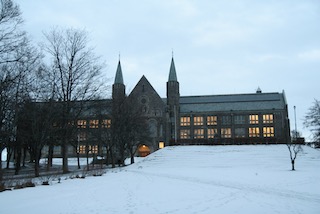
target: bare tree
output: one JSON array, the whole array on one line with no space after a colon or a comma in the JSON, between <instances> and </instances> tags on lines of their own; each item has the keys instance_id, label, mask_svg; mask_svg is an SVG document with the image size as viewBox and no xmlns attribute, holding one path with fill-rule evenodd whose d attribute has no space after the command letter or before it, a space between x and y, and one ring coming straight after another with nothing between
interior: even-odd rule
<instances>
[{"instance_id":1,"label":"bare tree","mask_svg":"<svg viewBox=\"0 0 320 214\"><path fill-rule=\"evenodd\" d=\"M27 102L21 110L21 112L19 115L18 129L19 131L17 137L19 141L23 141L28 147L31 156L31 160L35 163L34 167L35 177L38 177L40 172L40 166L39 162L40 160L43 147L49 143L54 131L53 124L55 120L56 114L57 109L54 101L48 102Z\"/></svg>"},{"instance_id":2,"label":"bare tree","mask_svg":"<svg viewBox=\"0 0 320 214\"><path fill-rule=\"evenodd\" d=\"M47 33L44 33L47 43L44 48L51 58L51 64L47 71L47 75L54 84L55 95L54 99L61 101L62 105L61 114L59 125L61 129L61 143L63 162L63 171L64 173L68 172L68 158L67 149L74 135L74 129L70 129L70 122L75 120L79 112L73 112L75 101L80 101L93 98L97 94L101 85L101 72L103 65L98 57L95 56L93 49L88 47L88 37L86 32L82 30L72 29L60 30L56 28ZM78 108L80 112L83 108Z\"/></svg>"},{"instance_id":3,"label":"bare tree","mask_svg":"<svg viewBox=\"0 0 320 214\"><path fill-rule=\"evenodd\" d=\"M320 147L320 101L319 101L315 99L313 106L309 108L309 110L306 115L304 121L304 126L311 129L311 130L313 134L313 140L316 146L316 147Z\"/></svg>"},{"instance_id":4,"label":"bare tree","mask_svg":"<svg viewBox=\"0 0 320 214\"><path fill-rule=\"evenodd\" d=\"M132 101L128 99L119 107L118 111L112 113L112 141L115 143L119 162L120 165L124 165L124 161L127 157L131 157L131 163L134 163L134 156L139 146L150 140L150 135L149 128L147 123L147 119L144 115L141 107L136 107Z\"/></svg>"},{"instance_id":5,"label":"bare tree","mask_svg":"<svg viewBox=\"0 0 320 214\"><path fill-rule=\"evenodd\" d=\"M6 147L11 155L15 151L17 160L16 161L16 171L17 173L20 167L21 151L21 144L16 141L17 113L19 109L22 105L25 99L29 99L29 93L32 91L30 87L30 73L38 64L41 57L37 50L31 46L25 32L20 28L23 21L21 17L21 13L18 6L10 0L1 0L0 5L0 156L3 149ZM1 156L0 159L0 180L2 176L2 171ZM7 163L9 163L10 156L9 154Z\"/></svg>"},{"instance_id":6,"label":"bare tree","mask_svg":"<svg viewBox=\"0 0 320 214\"><path fill-rule=\"evenodd\" d=\"M10 0L1 0L0 5L0 64L20 61L24 54L22 53L16 55L16 50L20 47L25 45L26 41L26 33L20 29L23 22L20 11L19 7Z\"/></svg>"},{"instance_id":7,"label":"bare tree","mask_svg":"<svg viewBox=\"0 0 320 214\"><path fill-rule=\"evenodd\" d=\"M293 142L286 144L290 154L290 157L292 169L293 172L295 169L295 161L297 157L297 156L301 151L302 153L302 148L301 144L299 144L296 142Z\"/></svg>"}]
</instances>

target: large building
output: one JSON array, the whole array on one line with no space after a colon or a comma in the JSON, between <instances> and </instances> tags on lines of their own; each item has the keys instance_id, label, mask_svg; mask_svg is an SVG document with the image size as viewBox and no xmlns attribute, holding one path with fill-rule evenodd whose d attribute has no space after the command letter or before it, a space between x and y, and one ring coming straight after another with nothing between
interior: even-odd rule
<instances>
[{"instance_id":1,"label":"large building","mask_svg":"<svg viewBox=\"0 0 320 214\"><path fill-rule=\"evenodd\" d=\"M179 90L180 88L173 58L172 57L167 85L167 98L161 98L146 78L147 77L143 76L126 99L130 99L133 105L142 107L144 114L148 121L152 139L148 145L144 145L143 148L148 148L151 152L164 146L180 144L184 145L197 144L213 145L230 144L265 144L286 143L290 138L290 133L287 103L284 92L280 93L263 93L259 88L255 93L247 94L214 95L206 96L180 96ZM125 97L125 86L123 82L123 76L120 62L119 62L113 87L113 99L117 96Z\"/></svg>"},{"instance_id":2,"label":"large building","mask_svg":"<svg viewBox=\"0 0 320 214\"><path fill-rule=\"evenodd\" d=\"M138 155L144 156L165 146L174 145L202 145L253 144L280 144L287 143L290 139L290 132L287 103L284 92L280 93L263 93L259 88L255 93L245 94L214 95L192 96L180 96L180 88L173 58L172 58L169 72L169 76L167 84L167 97L162 99L149 82L145 76L141 78L129 95L124 94L126 90L124 83L122 70L120 61L119 61L114 82L112 89L112 99L87 102L82 115L84 117L77 121L77 125L79 130L78 138L79 144L78 150L84 154L89 145L91 153L98 153L101 148L88 138L88 132L100 127L105 128L110 128L113 122L111 118L111 113L115 107L126 101L136 108L141 109L141 114L147 121L150 136L149 140L138 147Z\"/></svg>"}]
</instances>

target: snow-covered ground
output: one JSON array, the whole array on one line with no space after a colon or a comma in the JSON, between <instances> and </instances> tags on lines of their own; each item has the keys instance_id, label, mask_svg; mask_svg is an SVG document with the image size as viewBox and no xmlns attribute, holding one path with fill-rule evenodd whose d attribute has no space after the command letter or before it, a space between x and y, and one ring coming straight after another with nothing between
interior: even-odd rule
<instances>
[{"instance_id":1,"label":"snow-covered ground","mask_svg":"<svg viewBox=\"0 0 320 214\"><path fill-rule=\"evenodd\" d=\"M246 214L250 213L313 214L320 214L320 151L304 146L304 151L298 156L296 164L296 171L290 171L291 166L288 151L285 145L252 145L250 146L193 146L167 147L152 154L135 164L119 169L110 169L101 177L88 177L84 179L74 179L62 180L61 183L54 182L49 186L40 186L0 193L0 213L31 213L35 214L78 213L82 214L93 213L217 213L242 213Z\"/></svg>"}]
</instances>

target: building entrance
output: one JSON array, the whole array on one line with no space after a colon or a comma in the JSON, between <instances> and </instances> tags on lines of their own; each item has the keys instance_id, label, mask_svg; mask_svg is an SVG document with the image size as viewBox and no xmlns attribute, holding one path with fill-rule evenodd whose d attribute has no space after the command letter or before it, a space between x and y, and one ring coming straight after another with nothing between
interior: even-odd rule
<instances>
[{"instance_id":1,"label":"building entrance","mask_svg":"<svg viewBox=\"0 0 320 214\"><path fill-rule=\"evenodd\" d=\"M144 157L150 154L150 148L149 147L145 145L141 145L140 147L139 145L138 152L138 153L140 157Z\"/></svg>"}]
</instances>

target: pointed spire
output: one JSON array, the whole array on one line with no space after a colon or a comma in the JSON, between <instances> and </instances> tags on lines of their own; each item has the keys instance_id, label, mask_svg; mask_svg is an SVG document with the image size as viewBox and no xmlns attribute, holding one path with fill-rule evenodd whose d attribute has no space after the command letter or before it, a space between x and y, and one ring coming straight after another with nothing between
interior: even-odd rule
<instances>
[{"instance_id":1,"label":"pointed spire","mask_svg":"<svg viewBox=\"0 0 320 214\"><path fill-rule=\"evenodd\" d=\"M172 59L170 69L168 82L175 81L173 82L177 82L177 78L175 66L173 56Z\"/></svg>"},{"instance_id":2,"label":"pointed spire","mask_svg":"<svg viewBox=\"0 0 320 214\"><path fill-rule=\"evenodd\" d=\"M119 61L116 73L114 84L124 84L122 73L121 65L120 60L119 58Z\"/></svg>"}]
</instances>

